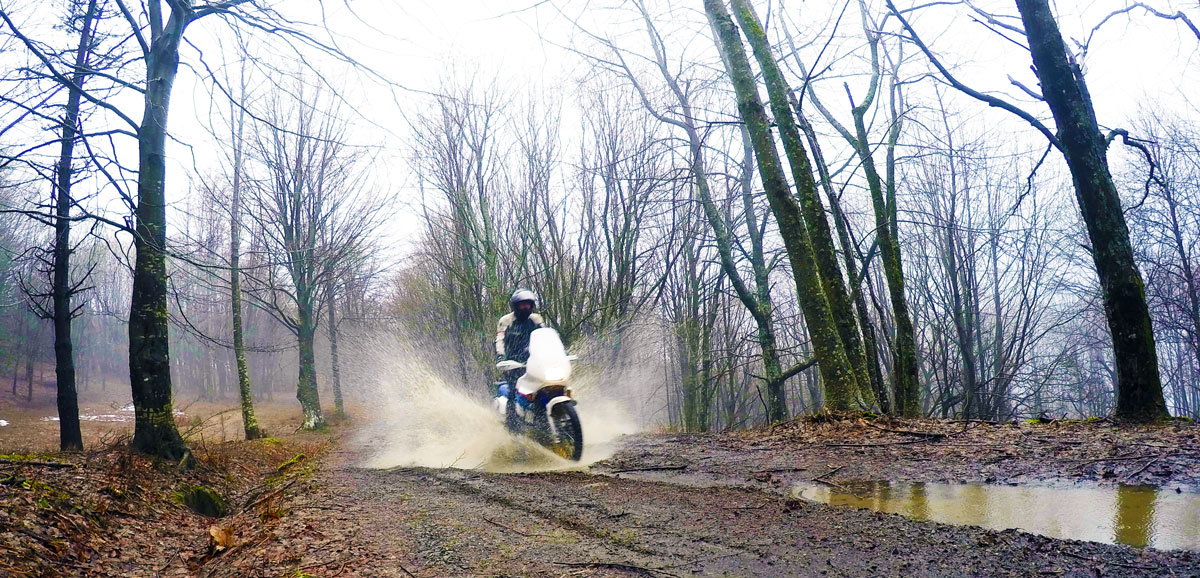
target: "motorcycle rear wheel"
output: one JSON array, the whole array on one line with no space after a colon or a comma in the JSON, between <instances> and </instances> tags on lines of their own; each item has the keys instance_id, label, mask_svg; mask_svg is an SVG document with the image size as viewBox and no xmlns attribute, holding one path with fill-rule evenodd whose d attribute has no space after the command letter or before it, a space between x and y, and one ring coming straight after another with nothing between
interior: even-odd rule
<instances>
[{"instance_id":1,"label":"motorcycle rear wheel","mask_svg":"<svg viewBox=\"0 0 1200 578\"><path fill-rule=\"evenodd\" d=\"M572 403L561 403L553 407L550 417L557 440L552 440L548 447L552 452L561 457L573 461L580 461L583 450L583 437L581 425L576 411Z\"/></svg>"}]
</instances>

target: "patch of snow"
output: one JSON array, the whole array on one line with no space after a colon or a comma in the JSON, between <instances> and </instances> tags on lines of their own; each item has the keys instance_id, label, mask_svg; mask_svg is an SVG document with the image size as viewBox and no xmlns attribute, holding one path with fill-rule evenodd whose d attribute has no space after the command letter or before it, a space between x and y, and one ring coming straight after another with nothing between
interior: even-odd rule
<instances>
[{"instance_id":1,"label":"patch of snow","mask_svg":"<svg viewBox=\"0 0 1200 578\"><path fill-rule=\"evenodd\" d=\"M116 410L117 413L95 414L79 414L80 421L84 421L104 423L121 423L134 421L134 407L132 403ZM60 421L59 416L48 416L40 419L44 422L51 422ZM184 412L178 409L173 409L173 415L178 416L184 416Z\"/></svg>"}]
</instances>

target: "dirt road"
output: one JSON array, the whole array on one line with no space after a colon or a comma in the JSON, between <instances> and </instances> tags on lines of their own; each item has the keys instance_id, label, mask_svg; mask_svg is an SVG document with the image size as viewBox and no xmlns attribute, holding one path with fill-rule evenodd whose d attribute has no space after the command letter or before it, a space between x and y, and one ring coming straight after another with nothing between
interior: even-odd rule
<instances>
[{"instance_id":1,"label":"dirt road","mask_svg":"<svg viewBox=\"0 0 1200 578\"><path fill-rule=\"evenodd\" d=\"M789 499L775 479L835 468L884 468L883 462L897 464L889 474L905 477L905 460L872 458L859 447L828 447L837 436L824 431L823 454L816 454L774 432L768 436L653 436L627 439L624 451L587 471L505 474L453 469L402 468L362 469L352 447L327 456L325 468L307 491L296 497L276 534L285 541L275 547L294 552L290 567L314 576L952 576L1200 576L1200 555L1055 539L1012 531L990 531ZM976 450L977 459L939 461L917 452L908 457L910 464L926 464L927 478L984 478L995 474L977 471L993 456ZM891 444L914 436L884 432L877 439L854 443ZM216 564L207 575L221 575L228 564ZM720 487L731 480L742 480L745 487ZM930 445L905 443L877 447L898 448ZM1076 438L1057 432L1055 437L1069 441ZM652 476L660 480L632 479L628 476Z\"/></svg>"},{"instance_id":2,"label":"dirt road","mask_svg":"<svg viewBox=\"0 0 1200 578\"><path fill-rule=\"evenodd\" d=\"M11 551L61 552L64 536L79 534L84 547L54 564L63 576L245 577L658 576L1200 576L1200 554L1048 538L1015 531L991 531L968 525L950 525L791 499L794 483L848 488L855 479L903 482L978 482L994 489L1058 482L1113 489L1128 484L1159 489L1153 500L1123 504L1191 525L1178 547L1200 549L1200 505L1177 507L1177 499L1200 489L1200 427L1182 422L1153 426L1119 426L1106 421L1003 424L817 416L763 429L727 434L666 434L625 436L608 448L592 443L588 452L608 458L574 471L500 474L501 470L563 466L537 459L536 452L517 460L492 414L481 410L475 421L422 429L420 438L380 436L365 419L337 434L304 434L286 443L236 442L215 445L209 470L184 474L116 448L73 457L76 469L25 467L12 455L0 494L9 500L0 527L10 526L0 559L12 564ZM170 495L183 482L225 487L222 476L247 469L229 493L238 511L225 519L205 518L174 502ZM9 439L10 448L51 446L55 427L34 417L20 431L29 441ZM233 547L225 551L215 549L210 534L213 524L230 528ZM289 406L270 426L273 431L292 431L295 412ZM454 464L468 469L385 467L417 458L438 466ZM317 455L333 448L278 477L299 452ZM1094 521L1115 528L1125 512L1102 514ZM224 439L224 426L215 420L205 439ZM276 477L275 485L257 478L260 469ZM396 448L422 450L376 458ZM488 441L464 453L462 443Z\"/></svg>"}]
</instances>

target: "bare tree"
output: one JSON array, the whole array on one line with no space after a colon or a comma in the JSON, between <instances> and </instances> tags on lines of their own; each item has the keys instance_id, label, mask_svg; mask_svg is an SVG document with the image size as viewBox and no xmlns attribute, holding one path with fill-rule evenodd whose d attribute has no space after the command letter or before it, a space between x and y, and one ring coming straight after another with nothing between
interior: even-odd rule
<instances>
[{"instance_id":1,"label":"bare tree","mask_svg":"<svg viewBox=\"0 0 1200 578\"><path fill-rule=\"evenodd\" d=\"M58 415L60 419L60 446L61 450L82 449L83 445L79 424L75 361L72 349L71 322L78 312L71 304L72 294L78 292L81 284L72 285L70 278L70 240L72 165L74 158L75 135L82 96L81 92L89 57L93 51L94 26L99 18L98 0L90 0L79 23L79 39L67 105L62 122L62 142L59 162L56 168L56 212L53 270L53 320L54 324Z\"/></svg>"},{"instance_id":2,"label":"bare tree","mask_svg":"<svg viewBox=\"0 0 1200 578\"><path fill-rule=\"evenodd\" d=\"M896 164L895 153L902 126L901 86L898 80L899 59L893 61L890 71L884 68L884 49L879 25L872 22L865 2L859 1L858 5L869 54L870 78L866 92L857 103L846 84L846 90L851 102L851 126L843 125L822 101L816 91L816 80L802 62L798 51L792 51L803 77L802 94L797 94L793 102L798 107L802 99L807 99L853 150L866 181L874 214L875 245L881 257L895 331L892 347L895 408L901 415L916 416L919 412L918 358L916 354L915 330L908 307L897 213L895 168ZM886 117L886 137L883 144L884 161L882 171L876 161L867 114L887 103ZM834 196L830 195L836 221L841 219ZM886 91L887 101L878 98ZM828 167L822 167L820 172L829 173ZM789 44L794 47L789 34Z\"/></svg>"},{"instance_id":3,"label":"bare tree","mask_svg":"<svg viewBox=\"0 0 1200 578\"><path fill-rule=\"evenodd\" d=\"M1120 200L1109 170L1107 155L1108 144L1122 131L1114 132L1108 137L1101 133L1083 75L1078 63L1068 51L1047 0L1018 0L1017 5L1025 28L1007 27L1026 36L1041 89L1040 99L1046 103L1059 127L1054 133L1033 115L995 96L983 94L960 83L939 61L892 2L888 0L889 8L945 79L957 89L977 99L1015 114L1043 134L1064 156L1075 184L1076 196L1091 244L1090 250L1098 277L1116 363L1117 416L1136 421L1154 420L1167 415L1160 378L1152 325L1141 275L1136 264ZM1132 144L1126 133L1123 143Z\"/></svg>"},{"instance_id":4,"label":"bare tree","mask_svg":"<svg viewBox=\"0 0 1200 578\"><path fill-rule=\"evenodd\" d=\"M247 440L257 439L265 435L258 424L253 405L252 386L247 358L243 325L241 275L241 227L243 188L245 184L244 172L245 152L245 110L231 104L231 121L232 159L232 176L230 186L230 245L229 268L232 331L233 335L233 352L235 359L244 433ZM241 73L239 87L244 101L247 86L244 66L239 69Z\"/></svg>"},{"instance_id":5,"label":"bare tree","mask_svg":"<svg viewBox=\"0 0 1200 578\"><path fill-rule=\"evenodd\" d=\"M244 202L247 186L246 164L249 146L245 134L248 112L247 107L253 106L249 88L250 63L243 57L234 65L236 80L227 72L221 82L226 88L227 111L215 106L210 117L209 130L215 140L225 143L220 149L223 159L221 173L211 178L200 176L204 207L194 215L198 220L214 221L228 217L228 257L214 244L202 250L193 269L185 272L188 278L229 294L229 326L233 342L228 343L206 333L200 338L212 341L222 349L228 348L232 352L245 439L258 439L265 435L258 424L253 402L253 391L243 309L242 270ZM239 36L236 45L239 53L247 53L246 41ZM227 208L227 211L210 211L205 208L212 205ZM183 324L189 329L196 329L189 320Z\"/></svg>"},{"instance_id":6,"label":"bare tree","mask_svg":"<svg viewBox=\"0 0 1200 578\"><path fill-rule=\"evenodd\" d=\"M856 377L832 314L830 305L818 274L810 234L797 199L793 196L787 183L766 115L739 33L721 0L705 0L705 9L722 49L723 58L735 89L739 112L750 133L764 187L791 262L799 300L803 310L826 391L826 403L837 408L848 408L853 402L857 387Z\"/></svg>"},{"instance_id":7,"label":"bare tree","mask_svg":"<svg viewBox=\"0 0 1200 578\"><path fill-rule=\"evenodd\" d=\"M711 144L722 132L717 124L705 122L702 116L714 94L713 83L694 62L676 61L646 2L632 1L643 27L650 56L645 56L606 37L583 30L606 53L586 55L598 68L614 74L630 85L644 109L667 129L684 137L680 153L686 163L686 177L692 191L677 198L675 202L689 202L694 197L714 235L713 239L720 268L739 303L749 311L756 328L755 337L760 349L768 418L774 422L787 418L786 381L814 364L806 359L785 367L782 363L773 317L774 306L770 289L770 275L777 261L767 246L769 220L754 187L753 147L744 128L738 127L731 134L746 163L736 163L739 177L723 181L733 184L734 197L720 197L719 178L709 166L711 158L721 158L730 154ZM685 425L702 405L688 396L711 389L713 384L694 382L684 389ZM703 294L713 290L714 285L693 283L693 313L699 315L699 307L710 302ZM642 73L637 65L641 60L649 63L648 72ZM679 319L680 330L686 334L688 321ZM695 423L708 427L708 419L697 419ZM696 258L699 254L693 249L684 258ZM729 199L737 200L731 207L726 206ZM750 271L742 270L747 263Z\"/></svg>"},{"instance_id":8,"label":"bare tree","mask_svg":"<svg viewBox=\"0 0 1200 578\"><path fill-rule=\"evenodd\" d=\"M135 254L129 321L129 368L136 418L132 445L141 451L175 460L191 457L173 421L168 303L167 247L166 154L168 108L180 62L187 27L203 19L221 21L236 29L259 31L268 38L281 38L285 48L299 54L313 50L366 71L338 48L337 38L322 38L321 31L333 36L322 24L315 27L287 17L273 6L256 0L226 0L207 2L188 0L146 0L136 3L114 0L121 16L113 34L125 45L133 45L139 56L129 61L145 75L140 79L130 72L106 76L110 90L106 92L74 86L69 75L51 61L42 45L25 32L29 31L15 23L7 10L0 10L0 20L20 42L25 51L46 67L49 77L62 87L81 88L82 98L114 119L118 126L101 131L104 136L135 139L138 144L137 192L128 192L125 166L110 160L106 163L91 159L134 213L127 223L95 214L87 215L132 235ZM140 122L112 96L120 92L138 95L143 103ZM383 79L368 71L374 80ZM110 152L120 148L111 143Z\"/></svg>"},{"instance_id":9,"label":"bare tree","mask_svg":"<svg viewBox=\"0 0 1200 578\"><path fill-rule=\"evenodd\" d=\"M1165 379L1165 387L1176 415L1200 417L1200 273L1197 269L1197 248L1200 244L1200 140L1195 122L1161 111L1146 111L1138 125L1139 133L1146 135L1152 163L1161 177L1148 183L1145 178L1146 168L1139 163L1121 179L1142 193L1140 199L1130 207L1130 220L1134 225L1132 239L1139 261L1146 272L1148 298L1156 329L1159 349L1171 352L1161 368Z\"/></svg>"},{"instance_id":10,"label":"bare tree","mask_svg":"<svg viewBox=\"0 0 1200 578\"><path fill-rule=\"evenodd\" d=\"M494 81L487 84L471 79L462 83L445 82L429 111L414 118L416 170L423 189L428 186L438 193L440 202L422 197L429 239L438 245L432 256L439 262L456 343L463 382L473 381L470 375L481 375L477 367L492 356L490 343L497 313L507 306L507 294L500 287L501 251L498 223L500 175L502 167L499 137L505 98ZM525 247L508 247L503 260L508 267L523 262Z\"/></svg>"},{"instance_id":11,"label":"bare tree","mask_svg":"<svg viewBox=\"0 0 1200 578\"><path fill-rule=\"evenodd\" d=\"M825 214L825 209L818 194L809 155L805 149L792 107L793 92L782 74L778 60L767 39L766 34L757 15L746 0L733 0L733 9L763 73L769 96L769 100L781 138L808 233L818 274L837 328L838 335L855 374L858 387L854 392L831 392L830 399L843 406L836 409L849 409L847 400L862 396L869 399L873 393L868 372L866 355L850 298L837 261L836 250Z\"/></svg>"},{"instance_id":12,"label":"bare tree","mask_svg":"<svg viewBox=\"0 0 1200 578\"><path fill-rule=\"evenodd\" d=\"M252 281L248 294L296 335L299 351L297 395L304 413L304 428L313 429L325 426L316 381L314 342L320 313L335 277L343 272L349 263L363 255L386 210L382 199L366 180L365 169L369 162L364 149L347 141L349 125L333 98L296 77L296 88L290 95L276 92L266 98L261 116L270 124L256 122L250 144L255 164L248 209L263 247L264 264L244 272Z\"/></svg>"},{"instance_id":13,"label":"bare tree","mask_svg":"<svg viewBox=\"0 0 1200 578\"><path fill-rule=\"evenodd\" d=\"M5 160L21 162L38 172L48 171L47 180L51 181L50 202L38 204L38 210L28 211L6 207L5 211L17 211L55 228L50 249L36 248L30 256L39 264L38 270L48 278L46 284L32 279L24 288L37 315L53 322L57 400L60 432L60 449L65 450L81 450L83 445L79 422L75 363L72 338L72 320L78 316L81 306L73 306L72 299L86 288L87 274L72 282L71 256L74 251L71 239L72 210L76 204L71 192L78 176L75 154L83 118L81 112L82 88L100 59L95 53L98 45L95 32L101 17L102 8L96 0L70 3L64 25L77 35L76 47L69 54L46 51L56 64L70 70L70 85L66 87L67 101L61 105L62 115L55 123L55 135L59 152L51 167L41 167L33 152L41 147L33 146ZM12 92L0 100L20 119L33 115L50 120L48 101L56 91L51 88L50 95L37 104L25 99L14 98ZM46 74L44 65L24 72L34 78ZM15 120L4 132L15 127ZM39 210L46 210L50 215L42 215ZM11 88L19 91L19 85Z\"/></svg>"}]
</instances>

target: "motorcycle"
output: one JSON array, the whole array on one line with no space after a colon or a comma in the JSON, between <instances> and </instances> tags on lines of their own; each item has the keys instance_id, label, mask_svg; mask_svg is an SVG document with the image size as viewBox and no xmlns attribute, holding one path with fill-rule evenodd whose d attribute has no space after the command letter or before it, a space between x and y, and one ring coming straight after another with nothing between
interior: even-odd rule
<instances>
[{"instance_id":1,"label":"motorcycle","mask_svg":"<svg viewBox=\"0 0 1200 578\"><path fill-rule=\"evenodd\" d=\"M516 380L516 413L522 427L533 439L564 459L579 461L583 451L583 434L571 390L567 384L571 371L571 362L578 358L567 354L557 332L550 328L538 328L530 334L529 357L526 363L506 359L496 364L496 368L505 372L525 367L525 373ZM503 418L507 415L509 381L497 382L497 394L492 404Z\"/></svg>"}]
</instances>

